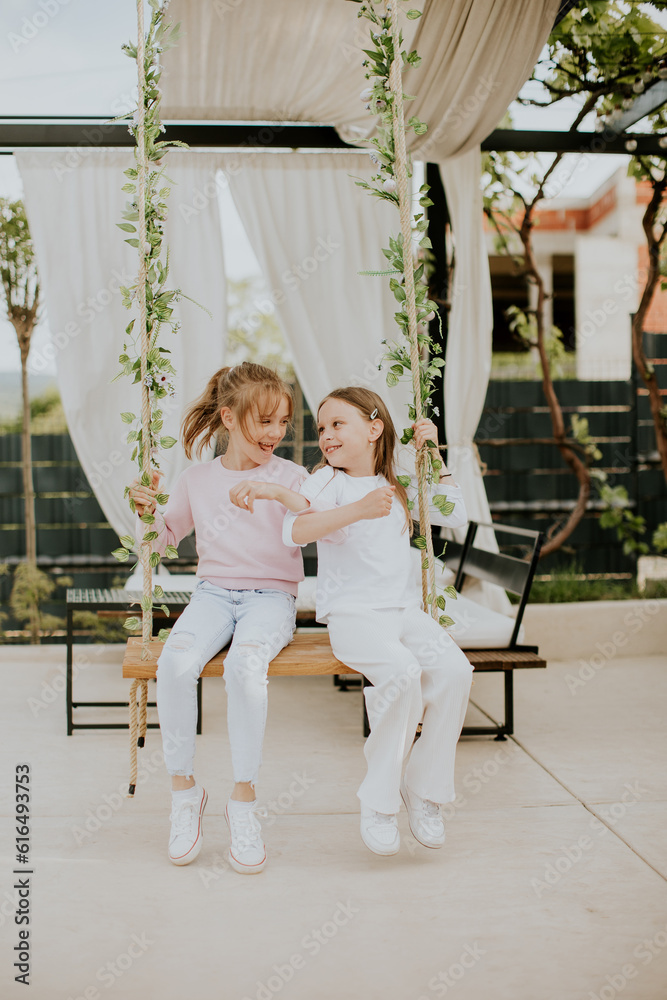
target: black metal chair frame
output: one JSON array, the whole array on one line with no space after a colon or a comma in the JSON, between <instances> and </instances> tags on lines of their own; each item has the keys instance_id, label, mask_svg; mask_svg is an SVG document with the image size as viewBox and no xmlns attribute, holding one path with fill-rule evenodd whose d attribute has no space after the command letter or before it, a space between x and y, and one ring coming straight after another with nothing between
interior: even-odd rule
<instances>
[{"instance_id":1,"label":"black metal chair frame","mask_svg":"<svg viewBox=\"0 0 667 1000\"><path fill-rule=\"evenodd\" d=\"M500 524L482 524L470 521L464 542L446 541L447 564L456 574L454 586L459 593L467 577L488 581L514 593L520 598L515 623L510 641L505 650L537 654L538 647L516 644L539 557L543 536L541 532ZM127 702L73 700L73 651L74 639L73 616L77 610L132 612L138 596L124 590L67 590L67 667L66 686L67 734L71 736L75 729L128 729L127 723L76 723L72 711L79 708L127 708ZM475 548L475 538L480 527L531 540L528 560ZM504 724L489 726L464 726L461 735L493 735L498 740L503 740L514 732L513 669L504 669ZM166 592L163 601L175 612L182 612L189 602L190 595L183 592ZM333 682L341 691L369 686L366 678L352 678L347 675L334 675ZM197 735L202 733L202 677L197 682ZM364 735L368 736L370 732L364 697L363 704ZM434 543L442 542L441 535L434 535ZM159 728L158 724L150 723L149 728ZM148 702L149 707L156 707L156 702Z\"/></svg>"},{"instance_id":2,"label":"black metal chair frame","mask_svg":"<svg viewBox=\"0 0 667 1000\"><path fill-rule=\"evenodd\" d=\"M469 577L489 582L510 591L520 598L515 623L509 643L505 650L537 654L538 646L518 645L517 640L540 554L543 537L542 532L497 523L487 524L470 521L463 544L446 540L447 564L450 569L456 570L455 589L460 593L465 580ZM469 725L462 728L461 736L493 735L496 740L503 740L514 732L514 690L513 669L501 669L504 676L504 722L498 725L486 726ZM529 552L527 560L474 547L475 538L480 527L530 540ZM338 677L338 685L341 691L353 686L371 686L365 677L360 680ZM370 731L365 702L363 698L363 715L364 735L368 736ZM434 542L442 542L440 534L434 536ZM493 668L488 668L488 672L493 672Z\"/></svg>"},{"instance_id":3,"label":"black metal chair frame","mask_svg":"<svg viewBox=\"0 0 667 1000\"><path fill-rule=\"evenodd\" d=\"M112 611L130 614L136 611L137 595L124 590L93 589L89 590L68 589L66 596L66 645L67 649L66 670L66 694L67 736L72 735L75 729L128 729L128 723L79 723L74 721L74 709L87 708L128 708L128 701L88 701L74 700L73 687L73 654L74 638L73 616L76 611ZM190 595L184 592L165 592L163 602L172 610L181 612L188 604ZM202 680L200 677L197 684L197 735L202 733ZM147 728L156 729L160 727L158 723L149 723ZM160 623L160 619L154 619L154 630ZM155 701L148 701L148 707L156 707Z\"/></svg>"}]
</instances>

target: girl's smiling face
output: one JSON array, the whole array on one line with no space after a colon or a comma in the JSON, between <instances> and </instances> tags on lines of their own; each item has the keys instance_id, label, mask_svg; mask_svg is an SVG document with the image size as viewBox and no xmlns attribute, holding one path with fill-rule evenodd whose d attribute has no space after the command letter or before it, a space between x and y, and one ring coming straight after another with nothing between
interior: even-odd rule
<instances>
[{"instance_id":1,"label":"girl's smiling face","mask_svg":"<svg viewBox=\"0 0 667 1000\"><path fill-rule=\"evenodd\" d=\"M238 468L248 467L248 462L255 466L266 465L272 457L276 448L285 437L290 419L290 404L287 398L283 397L273 413L262 413L256 408L247 416L244 427L230 408L226 407L221 409L221 419L229 434L229 441L226 455L242 463Z\"/></svg>"},{"instance_id":2,"label":"girl's smiling face","mask_svg":"<svg viewBox=\"0 0 667 1000\"><path fill-rule=\"evenodd\" d=\"M341 469L357 476L374 475L374 443L381 434L384 426L381 420L377 419L371 421L355 406L341 399L330 397L323 402L318 413L318 430L319 446L325 459L330 466Z\"/></svg>"}]
</instances>

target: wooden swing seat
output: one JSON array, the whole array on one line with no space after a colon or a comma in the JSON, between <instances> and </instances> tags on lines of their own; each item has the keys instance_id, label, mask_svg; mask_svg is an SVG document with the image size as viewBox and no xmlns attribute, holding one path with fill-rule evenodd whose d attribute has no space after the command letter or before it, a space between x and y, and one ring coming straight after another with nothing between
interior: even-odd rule
<instances>
[{"instance_id":1,"label":"wooden swing seat","mask_svg":"<svg viewBox=\"0 0 667 1000\"><path fill-rule=\"evenodd\" d=\"M546 668L547 664L535 646L518 646L519 631L538 559L542 537L540 533L498 524L490 525L495 531L507 533L529 546L528 559L522 559L478 549L475 544L479 524L471 520L464 544L448 543L448 564L456 573L455 588L460 591L466 576L485 580L510 590L520 597L513 633L508 647L489 649L463 649L475 672L502 672L504 680L505 720L500 724L463 726L462 735L491 735L501 740L514 733L513 673L515 669ZM326 627L298 627L292 641L271 661L268 676L290 676L347 675L359 673L339 661L333 654ZM156 677L157 660L164 645L159 640L149 643L149 657L141 660L141 638L128 639L123 662L123 678L141 681ZM224 673L224 661L229 649L224 649L207 662L201 677L221 677ZM364 734L368 735L368 723L364 704Z\"/></svg>"},{"instance_id":2,"label":"wooden swing seat","mask_svg":"<svg viewBox=\"0 0 667 1000\"><path fill-rule=\"evenodd\" d=\"M333 654L326 629L302 630L297 629L292 641L271 661L268 676L332 675L358 672L345 666ZM141 639L137 637L128 640L123 662L123 677L130 679L150 679L156 676L157 659L165 645L156 639L149 644L149 657L141 660ZM228 646L209 660L202 672L201 677L221 677L224 673L224 661L228 651Z\"/></svg>"},{"instance_id":3,"label":"wooden swing seat","mask_svg":"<svg viewBox=\"0 0 667 1000\"><path fill-rule=\"evenodd\" d=\"M354 674L360 673L337 660L332 651L327 630L323 628L315 630L297 630L291 642L270 663L268 676L308 676ZM520 649L500 650L466 650L466 656L476 671L511 671L518 668L546 667L546 661L531 649ZM157 659L165 645L156 639L149 644L149 657L141 660L141 639L137 637L128 639L123 661L122 676L127 679L152 679L156 677ZM209 660L202 672L201 677L222 677L224 673L224 661L228 651L228 646Z\"/></svg>"}]
</instances>

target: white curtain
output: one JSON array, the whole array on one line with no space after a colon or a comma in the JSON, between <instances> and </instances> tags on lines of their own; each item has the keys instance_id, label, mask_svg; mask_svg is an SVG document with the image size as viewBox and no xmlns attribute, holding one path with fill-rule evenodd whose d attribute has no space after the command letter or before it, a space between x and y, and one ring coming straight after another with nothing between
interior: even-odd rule
<instances>
[{"instance_id":1,"label":"white curtain","mask_svg":"<svg viewBox=\"0 0 667 1000\"><path fill-rule=\"evenodd\" d=\"M491 361L491 289L488 263L481 239L480 161L479 142L493 130L529 75L553 26L560 3L552 0L424 0L421 18L402 22L406 49L416 48L422 58L420 66L403 71L404 90L416 96L408 109L430 126L424 137L409 136L409 147L415 158L440 163L457 242L456 296L451 317L446 371L447 427L451 459L463 485L472 519L490 521L488 502L472 442L484 401ZM166 113L175 118L265 121L248 144L257 146L278 140L282 121L331 122L347 142L362 142L370 135L373 123L358 96L367 85L362 64L369 31L368 21L351 16L351 5L284 0L255 0L252 5L234 3L199 4L194 0L174 0L171 11L187 32L186 40L165 55L164 89ZM502 590L483 584L478 597L498 610L507 611L510 604ZM480 533L480 542L493 551L497 547L491 531Z\"/></svg>"},{"instance_id":2,"label":"white curtain","mask_svg":"<svg viewBox=\"0 0 667 1000\"><path fill-rule=\"evenodd\" d=\"M366 154L296 154L266 153L248 157L247 163L238 157L221 158L236 206L267 280L269 300L273 302L294 360L295 369L313 414L323 395L337 386L364 385L379 393L387 402L399 432L407 422L406 404L411 390L404 383L389 391L385 379L386 367L379 369L386 348L381 342L399 340L400 331L393 318L398 306L388 286L389 278L360 275L361 270L381 270L388 266L381 249L399 228L396 208L355 186L354 177L370 178L370 164Z\"/></svg>"},{"instance_id":3,"label":"white curtain","mask_svg":"<svg viewBox=\"0 0 667 1000\"><path fill-rule=\"evenodd\" d=\"M173 20L182 22L185 37L164 56L164 117L172 119L269 122L274 130L287 120L332 123L347 141L355 142L369 135L371 120L358 96L366 86L363 49L368 47L370 23L357 17L354 3L319 0L255 0L251 3L226 0L203 4L200 0L173 0L170 10ZM410 137L411 148L417 158L437 162L471 149L493 130L531 72L556 18L560 0L425 0L417 6L424 12L418 20L401 19L406 49L417 48L423 63L404 72L404 90L416 97L409 110L430 125L425 137ZM266 142L258 125L256 146Z\"/></svg>"},{"instance_id":4,"label":"white curtain","mask_svg":"<svg viewBox=\"0 0 667 1000\"><path fill-rule=\"evenodd\" d=\"M482 198L479 180L480 168L480 149L476 148L439 166L447 197L456 250L451 312L449 318L444 386L446 437L448 446L447 461L463 490L470 520L490 524L491 516L474 439L483 409L491 370L493 314L489 267L483 228ZM508 613L511 605L502 588L485 583L476 583L467 590L469 594L495 610ZM488 529L479 530L475 544L490 551L499 551L494 533ZM457 529L449 534L462 541L466 529Z\"/></svg>"},{"instance_id":5,"label":"white curtain","mask_svg":"<svg viewBox=\"0 0 667 1000\"><path fill-rule=\"evenodd\" d=\"M381 375L371 377L383 340L396 337L386 279L359 278L356 271L384 265L378 249L398 226L386 207L355 188L345 169L314 157L299 157L299 165L249 152L250 167L228 174L237 205L272 288L285 294L276 305L311 406L335 383L369 382L389 399L399 429L404 423L402 407L391 399ZM138 394L126 379L111 384L129 315L121 306L116 284L131 281L137 267L117 228L124 202L122 170L130 154L92 149L72 155L73 168L56 169L52 151L17 154L52 329L61 391L75 448L109 521L121 533L133 525L121 492L134 473L125 442L126 427L113 414L138 408ZM184 39L164 57L164 118L259 121L252 146L263 146L285 121L331 122L348 141L364 141L372 122L358 96L367 84L361 62L370 26L356 17L353 4L297 0L255 0L249 3L173 0L170 13L184 24ZM430 124L426 136L410 138L414 156L437 163L473 150L495 126L529 74L554 21L560 0L424 0L422 18L403 23L407 48L416 47L424 59L420 67L404 71L404 90L417 96L409 110ZM169 153L167 172L179 185L170 198L169 241L173 249L173 282L213 312L213 321L187 302L182 304L183 329L171 345L178 377L178 397L166 415L165 432L177 438L180 413L223 359L225 315L222 253L216 197L209 193L215 155ZM463 260L474 258L475 247L464 250L465 227L458 223L459 281L484 299L488 291L480 269L465 271ZM474 197L463 176L447 182L451 214L470 212ZM467 322L467 355L486 352L485 327ZM182 451L175 449L165 456L166 489L183 467ZM452 440L463 449L474 431L471 409ZM448 376L466 389L467 372L456 373L455 353L449 358ZM467 475L461 452L458 475ZM474 490L484 489L470 474ZM448 414L457 409L448 398Z\"/></svg>"},{"instance_id":6,"label":"white curtain","mask_svg":"<svg viewBox=\"0 0 667 1000\"><path fill-rule=\"evenodd\" d=\"M124 487L138 474L126 438L129 427L120 420L121 411L140 413L140 388L125 377L113 382L125 338L125 328L134 314L123 307L118 287L135 283L137 270L136 251L122 241L127 234L116 228L129 195L121 191L124 170L134 162L132 152L90 149L65 155L48 150L15 153L23 183L26 206L52 339L41 355L29 358L31 371L41 371L52 358L56 361L58 382L70 433L83 469L110 524L118 534L134 533L134 519L123 497ZM205 156L171 152L165 160L170 193L167 241L171 249L169 288L178 287L212 313L212 318L186 299L176 308L183 327L175 336L164 327L159 343L171 350L176 376L176 396L163 398L164 434L178 438L180 421L185 406L201 392L208 377L223 364L226 329L226 300L221 237L216 193L210 189L211 161ZM165 475L162 485L167 492L186 464L181 446L161 453L160 463Z\"/></svg>"},{"instance_id":7,"label":"white curtain","mask_svg":"<svg viewBox=\"0 0 667 1000\"><path fill-rule=\"evenodd\" d=\"M458 156L473 149L495 128L529 76L552 29L561 0L424 0L422 17L416 21L417 29L413 43L422 59L420 66L407 68L403 76L405 90L417 98L408 105L410 111L428 124L429 129L425 136L412 138L412 150L419 159L435 162Z\"/></svg>"}]
</instances>

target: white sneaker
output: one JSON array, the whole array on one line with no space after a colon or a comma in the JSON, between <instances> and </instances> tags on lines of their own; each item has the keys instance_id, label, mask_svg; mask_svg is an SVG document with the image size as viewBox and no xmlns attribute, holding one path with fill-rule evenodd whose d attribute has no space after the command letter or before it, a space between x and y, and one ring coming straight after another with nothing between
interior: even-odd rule
<instances>
[{"instance_id":1,"label":"white sneaker","mask_svg":"<svg viewBox=\"0 0 667 1000\"><path fill-rule=\"evenodd\" d=\"M195 860L201 850L203 837L202 822L203 813L207 803L207 795L206 790L200 787L199 794L196 799L186 799L177 806L173 806L170 817L171 827L168 852L169 860L176 865L186 865Z\"/></svg>"},{"instance_id":2,"label":"white sneaker","mask_svg":"<svg viewBox=\"0 0 667 1000\"><path fill-rule=\"evenodd\" d=\"M439 848L445 843L445 827L440 805L429 800L421 798L408 790L403 781L401 784L400 793L407 810L410 829L416 840L424 846L430 848Z\"/></svg>"},{"instance_id":3,"label":"white sneaker","mask_svg":"<svg viewBox=\"0 0 667 1000\"><path fill-rule=\"evenodd\" d=\"M373 853L383 856L388 856L396 854L400 847L400 837L397 824L397 816L393 814L386 814L374 811L362 803L361 808L361 836L364 843Z\"/></svg>"},{"instance_id":4,"label":"white sneaker","mask_svg":"<svg viewBox=\"0 0 667 1000\"><path fill-rule=\"evenodd\" d=\"M225 817L230 830L231 842L228 858L231 867L240 874L251 874L261 872L266 864L266 852L264 843L261 836L261 827L254 811L254 805L247 809L229 808L229 802L225 810Z\"/></svg>"}]
</instances>

